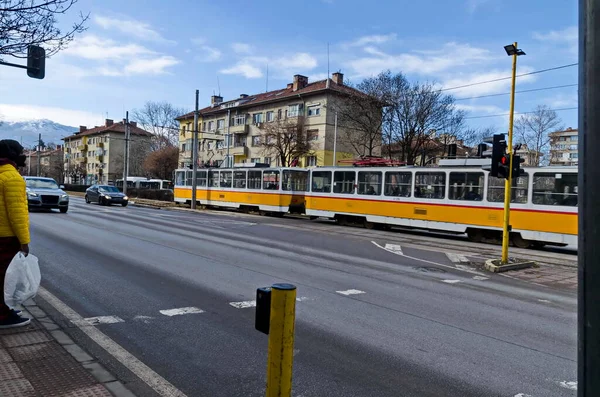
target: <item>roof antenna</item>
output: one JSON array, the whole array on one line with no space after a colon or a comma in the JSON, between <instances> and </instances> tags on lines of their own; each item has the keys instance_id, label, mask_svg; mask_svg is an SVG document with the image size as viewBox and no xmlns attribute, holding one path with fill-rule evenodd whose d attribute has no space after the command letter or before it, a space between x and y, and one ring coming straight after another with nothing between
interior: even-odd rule
<instances>
[{"instance_id":1,"label":"roof antenna","mask_svg":"<svg viewBox=\"0 0 600 397\"><path fill-rule=\"evenodd\" d=\"M266 69L266 91L264 92L268 92L269 73L269 67L267 62Z\"/></svg>"},{"instance_id":2,"label":"roof antenna","mask_svg":"<svg viewBox=\"0 0 600 397\"><path fill-rule=\"evenodd\" d=\"M327 69L326 84L326 88L329 88L329 84L330 84L329 80L330 66L329 49L329 41L327 44Z\"/></svg>"},{"instance_id":3,"label":"roof antenna","mask_svg":"<svg viewBox=\"0 0 600 397\"><path fill-rule=\"evenodd\" d=\"M220 98L221 94L220 87L220 83L218 75L217 75L218 91L218 95Z\"/></svg>"}]
</instances>

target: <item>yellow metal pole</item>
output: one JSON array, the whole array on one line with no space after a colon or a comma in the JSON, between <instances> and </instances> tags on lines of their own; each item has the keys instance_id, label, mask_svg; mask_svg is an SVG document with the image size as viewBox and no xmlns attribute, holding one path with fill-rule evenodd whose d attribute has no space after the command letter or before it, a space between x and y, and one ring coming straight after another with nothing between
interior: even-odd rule
<instances>
[{"instance_id":1,"label":"yellow metal pole","mask_svg":"<svg viewBox=\"0 0 600 397\"><path fill-rule=\"evenodd\" d=\"M510 205L511 197L512 175L513 160L512 151L513 146L512 143L513 134L514 112L516 81L516 74L517 58L518 56L516 52L513 54L512 73L512 81L510 105L509 116L508 140L507 149L510 155L509 168L509 176L505 183L504 212L503 234L502 245L502 260L501 258L502 265L508 263L509 230L510 218ZM516 41L514 44L515 49L519 48Z\"/></svg>"},{"instance_id":2,"label":"yellow metal pole","mask_svg":"<svg viewBox=\"0 0 600 397\"><path fill-rule=\"evenodd\" d=\"M267 397L291 397L292 387L293 352L294 340L295 315L296 293L296 286L289 284L274 284L271 289L271 304L268 351L267 383L266 394Z\"/></svg>"}]
</instances>

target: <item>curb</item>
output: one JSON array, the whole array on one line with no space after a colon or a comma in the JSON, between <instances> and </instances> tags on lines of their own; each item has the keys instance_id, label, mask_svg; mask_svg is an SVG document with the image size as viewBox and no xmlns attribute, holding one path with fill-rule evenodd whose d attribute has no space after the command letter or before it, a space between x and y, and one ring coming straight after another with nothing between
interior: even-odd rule
<instances>
[{"instance_id":1,"label":"curb","mask_svg":"<svg viewBox=\"0 0 600 397\"><path fill-rule=\"evenodd\" d=\"M502 265L500 264L498 259L488 259L485 263L485 269L491 272L497 273L512 270L518 270L533 267L537 264L533 261L515 261L514 263L510 263Z\"/></svg>"},{"instance_id":2,"label":"curb","mask_svg":"<svg viewBox=\"0 0 600 397\"><path fill-rule=\"evenodd\" d=\"M62 330L60 326L53 321L34 301L23 304L25 310L32 318L36 319L61 346L88 372L115 397L136 397L123 383L119 381L95 359L91 356L78 345Z\"/></svg>"}]
</instances>

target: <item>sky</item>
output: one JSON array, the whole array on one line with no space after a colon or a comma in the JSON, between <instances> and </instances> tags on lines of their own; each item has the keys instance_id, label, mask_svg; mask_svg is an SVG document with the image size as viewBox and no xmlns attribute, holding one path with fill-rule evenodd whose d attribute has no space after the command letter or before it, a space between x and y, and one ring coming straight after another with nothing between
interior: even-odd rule
<instances>
[{"instance_id":1,"label":"sky","mask_svg":"<svg viewBox=\"0 0 600 397\"><path fill-rule=\"evenodd\" d=\"M229 0L225 2L197 0L119 0L80 0L69 14L59 17L59 23L68 28L80 12L89 13L88 29L77 37L66 49L46 61L46 78L42 80L28 78L24 70L0 66L0 119L11 121L46 118L65 125L100 125L105 118L123 119L126 111L142 107L146 101L166 101L189 110L193 110L195 90L200 91L200 108L209 105L211 95L221 93L225 100L284 87L297 74L307 75L310 81L322 79L330 72L341 71L350 82L357 83L384 70L404 73L411 81L432 82L445 89L510 76L511 60L502 47L515 41L527 54L518 58L518 75L577 63L577 2L562 0L421 0L417 2L402 0L308 0L297 2ZM546 105L553 109L577 108L577 87L546 88L577 84L577 66L523 76L517 79L517 91L538 90L516 94L515 112L529 112L539 105ZM444 91L455 96L457 106L468 111L467 122L470 127L496 127L500 133L507 130L510 97L506 95L478 98L472 97L509 93L510 79L500 81ZM577 127L577 110L557 110L565 127Z\"/></svg>"}]
</instances>

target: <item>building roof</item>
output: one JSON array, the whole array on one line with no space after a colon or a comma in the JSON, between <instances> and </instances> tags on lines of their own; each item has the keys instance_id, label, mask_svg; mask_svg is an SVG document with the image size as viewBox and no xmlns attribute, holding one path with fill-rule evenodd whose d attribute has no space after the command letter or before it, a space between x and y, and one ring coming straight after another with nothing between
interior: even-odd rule
<instances>
[{"instance_id":1,"label":"building roof","mask_svg":"<svg viewBox=\"0 0 600 397\"><path fill-rule=\"evenodd\" d=\"M108 125L96 127L89 129L81 130L72 135L62 138L64 140L81 138L79 137L94 135L102 133L109 132L125 133L126 127L123 121L119 122ZM144 129L137 127L136 123L130 122L130 134L135 135L152 137L150 136L154 135Z\"/></svg>"},{"instance_id":2,"label":"building roof","mask_svg":"<svg viewBox=\"0 0 600 397\"><path fill-rule=\"evenodd\" d=\"M209 106L199 110L200 115L208 115L222 112L227 109L235 109L259 105L299 96L304 96L309 94L313 94L324 91L331 91L342 94L358 94L367 96L365 93L343 84L337 84L333 79L327 79L310 83L294 92L292 84L288 84L287 88L247 96L238 98L225 102L219 103L216 107ZM193 111L176 118L176 120L184 120L193 118L194 114ZM240 102L237 106L230 104L234 104Z\"/></svg>"}]
</instances>

